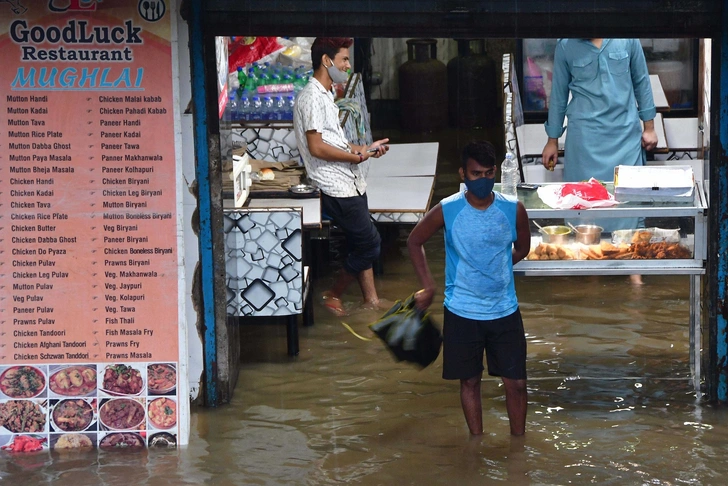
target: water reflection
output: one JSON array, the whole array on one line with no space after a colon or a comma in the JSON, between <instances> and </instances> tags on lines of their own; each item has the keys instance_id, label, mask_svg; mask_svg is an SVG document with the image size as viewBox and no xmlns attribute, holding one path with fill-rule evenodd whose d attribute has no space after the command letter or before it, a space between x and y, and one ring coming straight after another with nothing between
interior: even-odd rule
<instances>
[{"instance_id":1,"label":"water reflection","mask_svg":"<svg viewBox=\"0 0 728 486\"><path fill-rule=\"evenodd\" d=\"M400 484L720 484L728 468L723 458L728 450L728 425L724 410L697 402L690 379L688 341L688 281L684 277L647 277L639 295L632 292L626 277L544 279L519 277L517 284L528 335L529 411L526 437L514 440L509 434L501 382L487 378L483 383L484 437L470 439L458 401L458 384L440 379L441 361L422 371L394 362L378 341L360 341L318 306L316 326L301 329L301 355L294 360L286 357L284 326L243 328L244 363L233 403L215 410L193 408L191 444L185 448L142 451L58 453L47 452L24 455L0 454L0 479L14 484L95 485L261 484L265 485ZM404 298L415 286L406 259L390 261L380 282L382 295ZM365 311L348 317L346 322L359 333L371 337L365 325L377 316ZM442 311L434 307L435 318L441 323ZM429 249L433 259L439 249Z\"/></svg>"}]
</instances>

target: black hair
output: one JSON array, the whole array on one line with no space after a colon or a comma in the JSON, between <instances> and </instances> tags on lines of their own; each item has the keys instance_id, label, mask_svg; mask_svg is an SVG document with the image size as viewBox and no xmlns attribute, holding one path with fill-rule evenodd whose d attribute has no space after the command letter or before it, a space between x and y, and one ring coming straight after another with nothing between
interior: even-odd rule
<instances>
[{"instance_id":1,"label":"black hair","mask_svg":"<svg viewBox=\"0 0 728 486\"><path fill-rule=\"evenodd\" d=\"M332 61L342 48L348 49L353 43L353 39L349 38L340 38L332 37L328 38L320 37L315 39L312 45L311 50L312 67L315 72L321 64L322 57L325 53Z\"/></svg>"},{"instance_id":2,"label":"black hair","mask_svg":"<svg viewBox=\"0 0 728 486\"><path fill-rule=\"evenodd\" d=\"M474 159L481 167L492 167L496 165L495 147L489 141L471 141L463 148L461 162L462 169L467 170L467 163L468 159Z\"/></svg>"}]
</instances>

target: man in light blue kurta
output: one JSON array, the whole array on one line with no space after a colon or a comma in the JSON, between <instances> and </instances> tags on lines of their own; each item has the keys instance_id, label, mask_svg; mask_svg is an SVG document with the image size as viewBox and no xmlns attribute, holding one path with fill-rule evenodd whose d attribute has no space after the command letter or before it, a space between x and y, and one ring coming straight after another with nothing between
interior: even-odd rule
<instances>
[{"instance_id":1,"label":"man in light blue kurta","mask_svg":"<svg viewBox=\"0 0 728 486\"><path fill-rule=\"evenodd\" d=\"M614 181L614 167L621 165L645 165L646 150L652 150L658 142L654 128L655 107L644 53L638 39L560 39L556 45L548 119L545 126L549 139L542 153L543 166L552 170L558 158L558 139L564 132L564 118L569 117L564 152L564 182L578 182L593 177L601 181ZM642 226L643 222L636 218L582 220L575 224L597 224L607 231ZM640 125L640 119L644 124L644 131ZM572 97L569 102L569 91Z\"/></svg>"},{"instance_id":2,"label":"man in light blue kurta","mask_svg":"<svg viewBox=\"0 0 728 486\"><path fill-rule=\"evenodd\" d=\"M652 150L657 142L653 120L656 114L648 72L642 47L637 39L560 39L556 46L548 120L544 125L549 139L543 152L543 165L551 169L557 160L557 141L564 131L564 117L568 116L568 127L565 144L564 180L570 182L587 180L591 177L604 181L612 181L616 165L644 165L646 157L645 150ZM640 126L640 120L644 121L644 132ZM569 91L573 98L569 102Z\"/></svg>"}]
</instances>

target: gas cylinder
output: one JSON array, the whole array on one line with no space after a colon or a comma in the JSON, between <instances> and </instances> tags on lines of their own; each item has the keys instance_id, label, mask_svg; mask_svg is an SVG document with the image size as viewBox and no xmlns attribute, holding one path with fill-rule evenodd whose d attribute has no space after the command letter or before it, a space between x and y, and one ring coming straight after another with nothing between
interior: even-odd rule
<instances>
[{"instance_id":1,"label":"gas cylinder","mask_svg":"<svg viewBox=\"0 0 728 486\"><path fill-rule=\"evenodd\" d=\"M402 126L405 130L422 132L438 130L446 127L447 123L448 102L447 83L447 69L444 63L436 59L437 49L437 41L433 39L411 39L407 41L408 51L408 61L401 65L399 69L399 91Z\"/></svg>"},{"instance_id":2,"label":"gas cylinder","mask_svg":"<svg viewBox=\"0 0 728 486\"><path fill-rule=\"evenodd\" d=\"M497 98L499 91L496 87L496 76L495 63L485 54L485 44L483 39L458 39L458 56L449 61L447 67L448 81L449 121L451 126L463 128L470 128L492 126L497 122L496 115Z\"/></svg>"}]
</instances>

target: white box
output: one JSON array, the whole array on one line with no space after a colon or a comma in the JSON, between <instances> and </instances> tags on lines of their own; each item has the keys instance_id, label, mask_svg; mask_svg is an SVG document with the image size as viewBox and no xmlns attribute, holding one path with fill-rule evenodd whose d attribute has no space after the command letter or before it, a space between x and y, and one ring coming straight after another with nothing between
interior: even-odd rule
<instances>
[{"instance_id":1,"label":"white box","mask_svg":"<svg viewBox=\"0 0 728 486\"><path fill-rule=\"evenodd\" d=\"M616 166L614 172L615 198L619 201L633 201L678 202L692 199L694 184L694 174L691 166L685 165L678 165L674 166Z\"/></svg>"}]
</instances>

